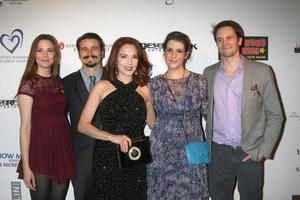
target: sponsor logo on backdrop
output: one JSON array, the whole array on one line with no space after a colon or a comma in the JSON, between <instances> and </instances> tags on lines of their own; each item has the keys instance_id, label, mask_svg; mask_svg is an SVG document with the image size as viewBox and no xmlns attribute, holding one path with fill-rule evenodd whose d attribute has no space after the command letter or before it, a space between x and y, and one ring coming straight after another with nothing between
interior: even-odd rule
<instances>
[{"instance_id":1,"label":"sponsor logo on backdrop","mask_svg":"<svg viewBox=\"0 0 300 200\"><path fill-rule=\"evenodd\" d=\"M72 49L73 51L77 51L76 44L70 43L70 44L62 42L59 42L59 45L61 50L68 49Z\"/></svg>"},{"instance_id":2,"label":"sponsor logo on backdrop","mask_svg":"<svg viewBox=\"0 0 300 200\"><path fill-rule=\"evenodd\" d=\"M23 199L21 197L21 182L17 181L12 181L11 184L11 192L12 200L19 200Z\"/></svg>"},{"instance_id":3,"label":"sponsor logo on backdrop","mask_svg":"<svg viewBox=\"0 0 300 200\"><path fill-rule=\"evenodd\" d=\"M28 56L24 56L16 55L12 56L8 55L0 55L0 64L6 64L21 63L25 63L27 62Z\"/></svg>"},{"instance_id":4,"label":"sponsor logo on backdrop","mask_svg":"<svg viewBox=\"0 0 300 200\"><path fill-rule=\"evenodd\" d=\"M7 34L5 33L0 35L0 43L6 50L12 54L13 54L15 50L19 47L20 48L22 47L23 39L23 31L20 29L16 29L12 31L11 34Z\"/></svg>"},{"instance_id":5,"label":"sponsor logo on backdrop","mask_svg":"<svg viewBox=\"0 0 300 200\"><path fill-rule=\"evenodd\" d=\"M67 49L71 49L76 52L77 52L77 48L75 43L69 43L59 42L60 48L62 50ZM106 45L105 46L105 52L109 52L111 49L112 45L110 44Z\"/></svg>"},{"instance_id":6,"label":"sponsor logo on backdrop","mask_svg":"<svg viewBox=\"0 0 300 200\"><path fill-rule=\"evenodd\" d=\"M296 156L297 154L299 161L300 159L300 148L297 148L296 151ZM300 173L300 166L297 166L296 168L296 172L299 173Z\"/></svg>"},{"instance_id":7,"label":"sponsor logo on backdrop","mask_svg":"<svg viewBox=\"0 0 300 200\"><path fill-rule=\"evenodd\" d=\"M150 51L162 51L163 49L163 44L161 43L141 43L142 46L145 50Z\"/></svg>"},{"instance_id":8,"label":"sponsor logo on backdrop","mask_svg":"<svg viewBox=\"0 0 300 200\"><path fill-rule=\"evenodd\" d=\"M141 43L142 46L145 50L150 51L163 51L163 43ZM194 50L198 50L197 44L192 44L192 49Z\"/></svg>"},{"instance_id":9,"label":"sponsor logo on backdrop","mask_svg":"<svg viewBox=\"0 0 300 200\"><path fill-rule=\"evenodd\" d=\"M0 58L0 64L7 64L22 63L26 63L29 56L19 55L16 54L18 49L22 48L22 46L24 38L24 34L22 30L18 28L16 29L15 29L10 33L0 33L0 48L2 51L6 53L1 53Z\"/></svg>"},{"instance_id":10,"label":"sponsor logo on backdrop","mask_svg":"<svg viewBox=\"0 0 300 200\"><path fill-rule=\"evenodd\" d=\"M292 200L299 200L300 199L300 195L292 195Z\"/></svg>"},{"instance_id":11,"label":"sponsor logo on backdrop","mask_svg":"<svg viewBox=\"0 0 300 200\"><path fill-rule=\"evenodd\" d=\"M262 36L245 36L242 44L240 49L240 53L246 57L253 60L268 60L268 37ZM218 52L218 58L220 61L220 55Z\"/></svg>"},{"instance_id":12,"label":"sponsor logo on backdrop","mask_svg":"<svg viewBox=\"0 0 300 200\"><path fill-rule=\"evenodd\" d=\"M23 5L23 4L28 2L30 0L1 0L0 2L0 6L10 5L14 6L18 6Z\"/></svg>"},{"instance_id":13,"label":"sponsor logo on backdrop","mask_svg":"<svg viewBox=\"0 0 300 200\"><path fill-rule=\"evenodd\" d=\"M21 154L8 152L0 152L0 167L17 167L18 164L21 157Z\"/></svg>"},{"instance_id":14,"label":"sponsor logo on backdrop","mask_svg":"<svg viewBox=\"0 0 300 200\"><path fill-rule=\"evenodd\" d=\"M294 111L290 113L288 117L288 119L290 122L294 122L293 121L297 123L298 122L300 122L300 115L295 111ZM297 149L296 147L295 153L299 161L300 161L300 147L298 147ZM300 174L300 165L296 166L295 167L295 172L298 174Z\"/></svg>"},{"instance_id":15,"label":"sponsor logo on backdrop","mask_svg":"<svg viewBox=\"0 0 300 200\"><path fill-rule=\"evenodd\" d=\"M163 44L161 43L141 43L142 46L145 50L153 52L154 51L162 51L163 49ZM60 48L61 50L70 49L71 49L76 52L77 50L76 44L74 43L69 43L59 42ZM110 52L111 48L112 48L112 44L106 44L105 47L105 52ZM198 50L197 44L192 44L193 51L194 50Z\"/></svg>"},{"instance_id":16,"label":"sponsor logo on backdrop","mask_svg":"<svg viewBox=\"0 0 300 200\"><path fill-rule=\"evenodd\" d=\"M169 6L170 5L174 4L175 2L175 0L165 0L165 4Z\"/></svg>"},{"instance_id":17,"label":"sponsor logo on backdrop","mask_svg":"<svg viewBox=\"0 0 300 200\"><path fill-rule=\"evenodd\" d=\"M16 99L9 99L11 100L4 99L0 99L0 108L18 108L18 103Z\"/></svg>"},{"instance_id":18,"label":"sponsor logo on backdrop","mask_svg":"<svg viewBox=\"0 0 300 200\"><path fill-rule=\"evenodd\" d=\"M243 42L241 50L241 53L246 57L250 59L257 60L268 60L268 37L256 36L245 36Z\"/></svg>"},{"instance_id":19,"label":"sponsor logo on backdrop","mask_svg":"<svg viewBox=\"0 0 300 200\"><path fill-rule=\"evenodd\" d=\"M300 116L297 112L293 111L295 112L291 112L289 115L289 120L295 120L300 122Z\"/></svg>"},{"instance_id":20,"label":"sponsor logo on backdrop","mask_svg":"<svg viewBox=\"0 0 300 200\"><path fill-rule=\"evenodd\" d=\"M294 51L296 53L300 53L300 44L296 44L296 48L295 46Z\"/></svg>"}]
</instances>

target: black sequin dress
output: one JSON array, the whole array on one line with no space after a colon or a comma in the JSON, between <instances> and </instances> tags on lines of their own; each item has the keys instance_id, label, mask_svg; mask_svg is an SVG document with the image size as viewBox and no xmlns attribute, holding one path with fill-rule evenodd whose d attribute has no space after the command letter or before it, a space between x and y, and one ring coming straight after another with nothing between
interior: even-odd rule
<instances>
[{"instance_id":1,"label":"black sequin dress","mask_svg":"<svg viewBox=\"0 0 300 200\"><path fill-rule=\"evenodd\" d=\"M93 194L94 200L106 199L125 200L141 200L146 199L146 169L145 165L141 165L130 168L119 169L117 163L116 144L107 141L97 140L94 151L93 166ZM124 134L131 138L131 139L141 137L144 133L145 122L147 113L146 106L143 97L135 91L138 85L136 83L132 82L126 85L117 80L111 82L117 89L104 98L100 105L100 110L102 129L112 134L122 135Z\"/></svg>"}]
</instances>

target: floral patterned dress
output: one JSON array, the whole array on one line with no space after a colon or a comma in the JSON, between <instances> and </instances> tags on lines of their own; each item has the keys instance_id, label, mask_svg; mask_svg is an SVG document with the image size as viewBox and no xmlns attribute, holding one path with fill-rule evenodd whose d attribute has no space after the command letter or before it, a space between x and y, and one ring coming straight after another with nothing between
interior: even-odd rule
<instances>
[{"instance_id":1,"label":"floral patterned dress","mask_svg":"<svg viewBox=\"0 0 300 200\"><path fill-rule=\"evenodd\" d=\"M200 141L204 138L204 132L201 123L202 117L206 117L208 106L207 86L206 79L201 75L191 72L188 77L176 80L172 79L165 79L163 75L159 75L150 80L149 84L154 100L154 105L157 115L157 121L151 133L150 138L151 149L153 158L153 162L147 166L147 197L151 200L163 199L182 200L208 200L208 178L207 167L205 164L201 165L189 165L186 158L185 145L187 142Z\"/></svg>"}]
</instances>

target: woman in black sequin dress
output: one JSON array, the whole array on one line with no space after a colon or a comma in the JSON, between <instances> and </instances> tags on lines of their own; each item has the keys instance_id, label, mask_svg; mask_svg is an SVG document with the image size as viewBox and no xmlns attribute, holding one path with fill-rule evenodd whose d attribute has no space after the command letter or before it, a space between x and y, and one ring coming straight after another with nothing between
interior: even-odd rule
<instances>
[{"instance_id":1,"label":"woman in black sequin dress","mask_svg":"<svg viewBox=\"0 0 300 200\"><path fill-rule=\"evenodd\" d=\"M139 200L146 199L146 169L145 165L140 165L133 167L119 169L117 160L116 145L120 145L121 151L127 152L132 139L143 136L146 122L152 128L155 122L155 116L150 93L147 83L149 79L149 73L152 67L147 58L146 53L142 48L139 42L135 39L127 37L117 39L113 45L110 56L105 67L105 79L97 82L90 95L82 114L78 127L80 131L97 139L94 151L93 166L93 184L94 194L93 199L106 199ZM98 106L100 110L102 129L98 129L91 124L92 119Z\"/></svg>"}]
</instances>

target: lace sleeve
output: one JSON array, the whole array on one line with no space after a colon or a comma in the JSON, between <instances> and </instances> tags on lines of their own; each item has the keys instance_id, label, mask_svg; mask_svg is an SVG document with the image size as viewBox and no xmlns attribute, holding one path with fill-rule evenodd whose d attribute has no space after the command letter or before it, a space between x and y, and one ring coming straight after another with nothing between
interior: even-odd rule
<instances>
[{"instance_id":1,"label":"lace sleeve","mask_svg":"<svg viewBox=\"0 0 300 200\"><path fill-rule=\"evenodd\" d=\"M19 87L17 95L22 94L28 95L32 97L34 96L34 86L33 88L34 82L31 80L27 80L22 82L21 83Z\"/></svg>"}]
</instances>

